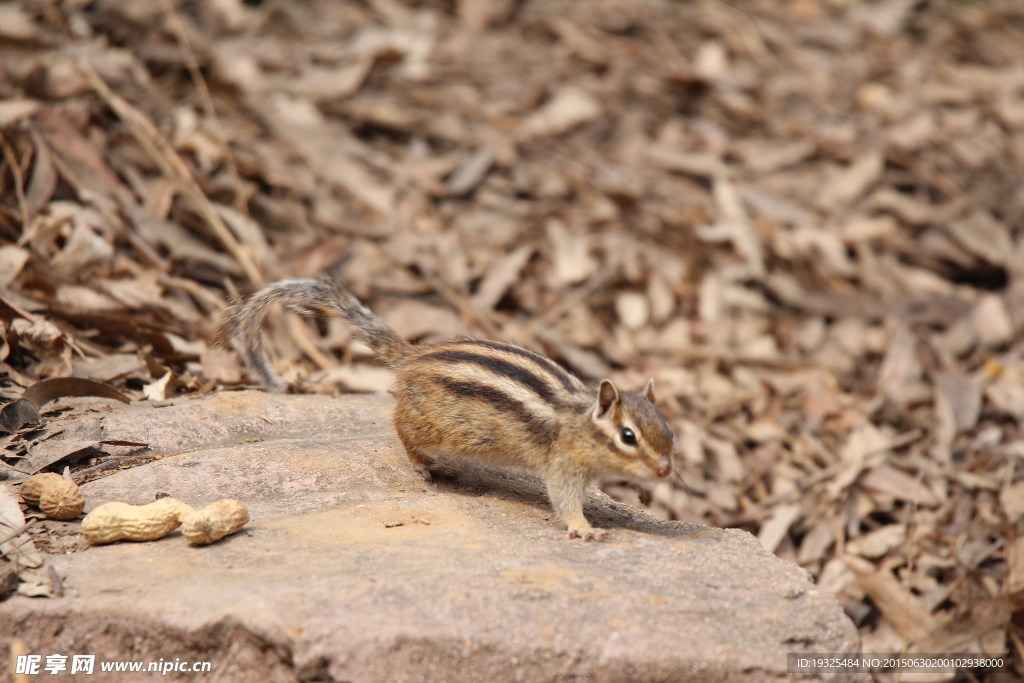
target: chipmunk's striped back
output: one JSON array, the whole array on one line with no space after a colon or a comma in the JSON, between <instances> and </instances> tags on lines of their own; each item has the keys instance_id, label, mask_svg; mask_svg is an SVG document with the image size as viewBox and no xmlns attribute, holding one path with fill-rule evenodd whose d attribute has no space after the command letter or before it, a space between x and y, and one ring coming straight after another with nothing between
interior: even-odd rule
<instances>
[{"instance_id":1,"label":"chipmunk's striped back","mask_svg":"<svg viewBox=\"0 0 1024 683\"><path fill-rule=\"evenodd\" d=\"M461 389L483 397L494 397L495 402L506 404L512 401L528 407L531 413L540 413L551 416L575 407L585 409L592 399L585 386L580 380L546 357L514 344L480 339L459 339L418 348L407 360L436 374L441 384L446 384L440 378L445 378L449 384L458 383Z\"/></svg>"}]
</instances>

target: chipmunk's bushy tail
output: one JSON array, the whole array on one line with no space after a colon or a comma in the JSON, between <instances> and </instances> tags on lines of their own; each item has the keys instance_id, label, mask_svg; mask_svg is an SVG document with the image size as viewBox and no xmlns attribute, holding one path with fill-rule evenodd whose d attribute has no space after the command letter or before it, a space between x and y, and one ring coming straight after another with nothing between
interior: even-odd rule
<instances>
[{"instance_id":1,"label":"chipmunk's bushy tail","mask_svg":"<svg viewBox=\"0 0 1024 683\"><path fill-rule=\"evenodd\" d=\"M365 307L349 292L325 277L300 279L286 279L268 285L234 308L222 325L223 335L236 341L247 365L260 376L268 390L280 392L285 389L284 383L274 370L263 348L262 329L266 317L272 305L280 305L286 309L307 316L337 317L346 320L360 339L367 343L378 359L390 366L398 365L414 348L384 322Z\"/></svg>"}]
</instances>

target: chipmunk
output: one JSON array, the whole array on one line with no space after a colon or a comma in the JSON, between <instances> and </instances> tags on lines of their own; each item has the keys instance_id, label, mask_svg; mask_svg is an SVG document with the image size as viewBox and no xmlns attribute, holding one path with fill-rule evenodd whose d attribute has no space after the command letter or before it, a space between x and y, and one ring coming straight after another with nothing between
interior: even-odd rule
<instances>
[{"instance_id":1,"label":"chipmunk","mask_svg":"<svg viewBox=\"0 0 1024 683\"><path fill-rule=\"evenodd\" d=\"M281 392L285 387L264 353L261 329L270 307L277 304L300 314L343 318L381 361L396 370L394 426L411 462L423 479L452 470L438 458L458 455L542 474L553 509L573 539L604 540L608 532L593 528L583 514L584 491L591 479L600 475L638 479L666 478L672 471L673 434L663 414L656 408L652 378L641 393L619 390L609 378L588 385L547 357L511 343L470 338L417 346L410 344L344 289L325 278L282 280L265 287L234 309L226 321L224 330L235 338L247 364L259 375L268 389Z\"/></svg>"}]
</instances>

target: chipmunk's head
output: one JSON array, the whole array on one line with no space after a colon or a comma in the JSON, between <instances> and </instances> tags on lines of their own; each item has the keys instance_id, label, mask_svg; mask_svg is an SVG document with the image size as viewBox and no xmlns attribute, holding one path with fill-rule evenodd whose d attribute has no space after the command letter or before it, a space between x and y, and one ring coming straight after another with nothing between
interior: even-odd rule
<instances>
[{"instance_id":1,"label":"chipmunk's head","mask_svg":"<svg viewBox=\"0 0 1024 683\"><path fill-rule=\"evenodd\" d=\"M647 479L668 477L672 472L673 433L665 417L656 407L652 378L647 384L643 392L621 392L611 380L603 379L599 385L596 399L590 411L589 416L599 441L609 452L604 464L606 469L634 478Z\"/></svg>"}]
</instances>

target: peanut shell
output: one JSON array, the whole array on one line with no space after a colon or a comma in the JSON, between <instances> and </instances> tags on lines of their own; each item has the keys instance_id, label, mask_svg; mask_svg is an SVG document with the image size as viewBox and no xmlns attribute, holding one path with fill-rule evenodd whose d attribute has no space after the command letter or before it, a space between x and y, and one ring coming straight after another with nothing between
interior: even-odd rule
<instances>
[{"instance_id":1,"label":"peanut shell","mask_svg":"<svg viewBox=\"0 0 1024 683\"><path fill-rule=\"evenodd\" d=\"M211 544L241 529L249 519L247 510L240 502L234 499L223 499L212 503L199 511L194 511L185 517L182 526L182 533L191 544L198 545Z\"/></svg>"},{"instance_id":2,"label":"peanut shell","mask_svg":"<svg viewBox=\"0 0 1024 683\"><path fill-rule=\"evenodd\" d=\"M38 506L49 519L68 520L78 517L85 508L85 498L76 484L59 477L59 482L53 482L44 488L38 502Z\"/></svg>"},{"instance_id":3,"label":"peanut shell","mask_svg":"<svg viewBox=\"0 0 1024 683\"><path fill-rule=\"evenodd\" d=\"M22 483L20 489L20 494L26 502L39 508L48 518L62 520L72 519L80 515L84 508L85 500L83 495L76 484L55 473L40 473L31 476Z\"/></svg>"},{"instance_id":4,"label":"peanut shell","mask_svg":"<svg viewBox=\"0 0 1024 683\"><path fill-rule=\"evenodd\" d=\"M44 489L52 485L57 482L65 481L59 474L49 472L43 473L35 474L27 478L20 486L19 492L24 501L33 505L38 506L39 501Z\"/></svg>"},{"instance_id":5,"label":"peanut shell","mask_svg":"<svg viewBox=\"0 0 1024 683\"><path fill-rule=\"evenodd\" d=\"M187 505L173 498L163 498L147 505L137 506L119 502L112 502L104 504L91 511L82 522L82 531L86 539L91 543L98 544L109 543L120 540L145 541L158 539L168 534L181 525L180 516Z\"/></svg>"},{"instance_id":6,"label":"peanut shell","mask_svg":"<svg viewBox=\"0 0 1024 683\"><path fill-rule=\"evenodd\" d=\"M190 513L194 512L194 508L186 503L172 497L159 498L157 502L160 502L174 512L179 522L183 522L185 517Z\"/></svg>"}]
</instances>

